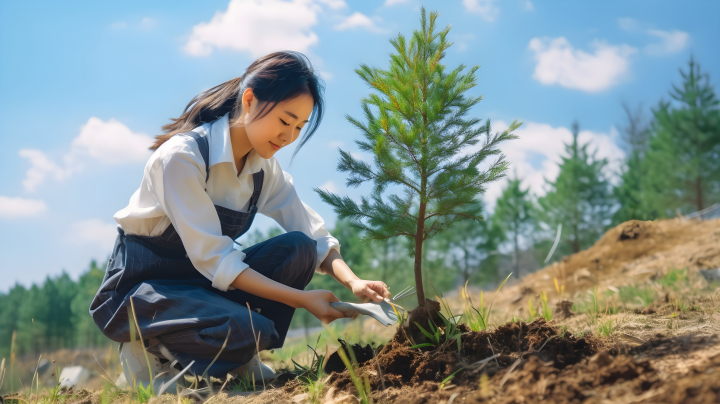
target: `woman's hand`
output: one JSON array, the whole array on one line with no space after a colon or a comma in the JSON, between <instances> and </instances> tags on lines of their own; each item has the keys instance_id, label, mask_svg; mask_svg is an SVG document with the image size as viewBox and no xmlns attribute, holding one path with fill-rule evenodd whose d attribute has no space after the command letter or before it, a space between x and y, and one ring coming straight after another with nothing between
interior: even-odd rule
<instances>
[{"instance_id":1,"label":"woman's hand","mask_svg":"<svg viewBox=\"0 0 720 404\"><path fill-rule=\"evenodd\" d=\"M338 302L339 300L332 292L325 290L311 290L309 291L304 291L301 307L307 310L317 318L324 324L327 324L337 319L346 317L345 314L331 307L329 303L334 302Z\"/></svg>"},{"instance_id":2,"label":"woman's hand","mask_svg":"<svg viewBox=\"0 0 720 404\"><path fill-rule=\"evenodd\" d=\"M386 284L380 281L370 281L358 279L349 282L350 289L352 290L353 294L364 301L372 300L376 302L382 301L386 298L390 298L391 294Z\"/></svg>"}]
</instances>

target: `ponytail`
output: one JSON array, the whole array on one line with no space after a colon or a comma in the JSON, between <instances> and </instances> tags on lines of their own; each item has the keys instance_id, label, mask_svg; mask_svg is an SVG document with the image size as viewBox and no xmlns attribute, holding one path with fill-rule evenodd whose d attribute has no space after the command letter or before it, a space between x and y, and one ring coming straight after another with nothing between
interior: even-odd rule
<instances>
[{"instance_id":1,"label":"ponytail","mask_svg":"<svg viewBox=\"0 0 720 404\"><path fill-rule=\"evenodd\" d=\"M189 131L202 124L214 121L229 113L231 122L242 114L242 107L240 97L247 88L251 88L261 107L253 120L261 118L266 115L280 102L294 98L302 94L308 94L313 98L314 106L308 124L304 127L305 133L293 154L293 158L300 148L305 144L318 128L324 114L323 84L315 73L306 56L301 53L292 51L284 51L270 54L256 60L250 65L242 76L227 81L197 95L188 103L180 117L171 119L172 122L161 127L164 133L155 137L156 141L149 149L155 150L174 135Z\"/></svg>"}]
</instances>

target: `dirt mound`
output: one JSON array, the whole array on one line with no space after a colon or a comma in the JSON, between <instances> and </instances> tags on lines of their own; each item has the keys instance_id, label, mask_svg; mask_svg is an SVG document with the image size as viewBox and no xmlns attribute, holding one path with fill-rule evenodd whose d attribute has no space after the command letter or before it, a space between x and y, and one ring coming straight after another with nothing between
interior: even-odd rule
<instances>
[{"instance_id":1,"label":"dirt mound","mask_svg":"<svg viewBox=\"0 0 720 404\"><path fill-rule=\"evenodd\" d=\"M509 375L500 399L493 401L500 403L541 402L558 403L583 402L600 402L607 397L606 390L612 387L615 398L626 395L638 396L660 384L660 379L648 360L637 362L628 356L613 357L606 350L590 358L561 370L536 356L532 356L517 370Z\"/></svg>"},{"instance_id":2,"label":"dirt mound","mask_svg":"<svg viewBox=\"0 0 720 404\"><path fill-rule=\"evenodd\" d=\"M575 294L597 286L599 290L609 287L618 287L660 277L672 269L687 268L691 276L700 270L720 267L720 219L703 221L676 219L661 221L628 221L609 230L591 248L566 257L562 260L527 276L520 281L506 286L497 296L494 306L517 309L527 306L528 297L537 301L537 295L541 290L546 292L552 304ZM564 286L564 296L556 295L555 278L559 286Z\"/></svg>"},{"instance_id":3,"label":"dirt mound","mask_svg":"<svg viewBox=\"0 0 720 404\"><path fill-rule=\"evenodd\" d=\"M720 354L713 357L708 358L707 362L690 370L687 374L676 379L667 381L664 385L660 393L646 399L640 402L645 404L656 403L716 403L720 402Z\"/></svg>"},{"instance_id":4,"label":"dirt mound","mask_svg":"<svg viewBox=\"0 0 720 404\"><path fill-rule=\"evenodd\" d=\"M476 332L470 331L462 335L460 353L454 340L433 350L411 348L403 327L399 328L393 339L378 352L375 360L371 360L362 365L360 372L370 376L370 382L373 389L384 389L391 386L419 386L427 382L439 383L458 370L451 383L457 385L476 384L481 372L491 376L508 367L518 360L534 355L547 362L552 362L554 368L561 369L578 362L583 358L595 353L598 348L597 340L591 337L578 338L569 332L563 333L540 318L528 324L523 322L506 324L491 332L484 331ZM345 371L331 375L329 383L340 389L353 388L349 373Z\"/></svg>"}]
</instances>

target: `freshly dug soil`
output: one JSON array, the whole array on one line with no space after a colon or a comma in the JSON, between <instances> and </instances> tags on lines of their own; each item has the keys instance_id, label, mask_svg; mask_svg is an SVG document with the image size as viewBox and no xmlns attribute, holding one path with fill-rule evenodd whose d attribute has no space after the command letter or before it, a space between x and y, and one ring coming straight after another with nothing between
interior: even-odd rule
<instances>
[{"instance_id":1,"label":"freshly dug soil","mask_svg":"<svg viewBox=\"0 0 720 404\"><path fill-rule=\"evenodd\" d=\"M351 350L357 363L361 364L366 362L373 358L375 351L373 347L368 344L364 347L359 344L354 344L350 345L345 341L339 338L338 341L345 351L347 355L350 355ZM335 372L341 372L347 369L345 365L337 351L330 355L324 367L324 373L329 374ZM352 355L347 357L352 361Z\"/></svg>"},{"instance_id":2,"label":"freshly dug soil","mask_svg":"<svg viewBox=\"0 0 720 404\"><path fill-rule=\"evenodd\" d=\"M427 382L440 382L457 370L464 368L454 376L451 383L458 386L467 385L475 386L482 372L491 377L500 371L510 366L518 359L523 359L533 355L547 362L552 362L553 369L561 369L578 362L583 358L595 354L600 344L592 337L577 338L569 332L561 335L559 329L550 325L544 319L540 318L528 324L523 322L505 324L494 331L466 332L461 336L461 349L459 354L454 340L436 349L411 349L405 329L400 327L393 339L378 352L376 359L363 363L360 373L370 374L370 382L373 389L384 389L391 386L420 386ZM353 389L349 373L345 371L331 375L329 383L339 389ZM488 361L480 362L495 355L498 357Z\"/></svg>"},{"instance_id":3,"label":"freshly dug soil","mask_svg":"<svg viewBox=\"0 0 720 404\"><path fill-rule=\"evenodd\" d=\"M440 302L426 298L426 305L417 307L408 313L408 316L403 325L405 329L405 335L413 345L429 342L427 338L417 325L418 324L428 331L430 330L430 323L437 327L443 325L443 321L439 314L441 309Z\"/></svg>"}]
</instances>

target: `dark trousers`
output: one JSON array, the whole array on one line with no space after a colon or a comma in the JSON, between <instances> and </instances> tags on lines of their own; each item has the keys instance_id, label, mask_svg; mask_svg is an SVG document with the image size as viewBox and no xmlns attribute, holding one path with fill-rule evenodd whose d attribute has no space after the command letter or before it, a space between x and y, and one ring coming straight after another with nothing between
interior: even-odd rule
<instances>
[{"instance_id":1,"label":"dark trousers","mask_svg":"<svg viewBox=\"0 0 720 404\"><path fill-rule=\"evenodd\" d=\"M211 281L201 276L186 279L169 279L145 280L130 291L103 331L110 338L117 341L129 341L129 326L127 314L131 299L143 339L149 342L148 351L156 355L162 355L160 345L164 346L183 367L194 361L191 371L196 374L202 374L216 355L223 349L217 360L208 371L209 375L223 378L226 373L248 362L257 352L256 340L260 350L282 347L294 312L292 307L236 289L223 292L211 286ZM246 256L243 261L252 269L269 278L293 288L303 290L312 279L317 258L316 241L301 232L289 232L244 249ZM125 255L129 256L133 253L126 250ZM252 310L248 311L247 302Z\"/></svg>"}]
</instances>

